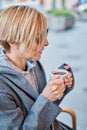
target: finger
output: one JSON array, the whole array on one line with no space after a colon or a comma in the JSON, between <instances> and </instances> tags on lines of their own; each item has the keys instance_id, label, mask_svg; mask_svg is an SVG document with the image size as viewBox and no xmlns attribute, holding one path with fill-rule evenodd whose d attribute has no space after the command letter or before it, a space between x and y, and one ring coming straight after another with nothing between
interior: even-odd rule
<instances>
[{"instance_id":1,"label":"finger","mask_svg":"<svg viewBox=\"0 0 87 130\"><path fill-rule=\"evenodd\" d=\"M68 86L72 86L72 82L65 82L65 85Z\"/></svg>"},{"instance_id":2,"label":"finger","mask_svg":"<svg viewBox=\"0 0 87 130\"><path fill-rule=\"evenodd\" d=\"M64 86L66 85L60 85L56 86L58 85L54 85L52 86L51 87L52 93L58 94L59 93L64 92L65 88Z\"/></svg>"},{"instance_id":3,"label":"finger","mask_svg":"<svg viewBox=\"0 0 87 130\"><path fill-rule=\"evenodd\" d=\"M72 76L73 75L69 72L67 76L67 78L71 78Z\"/></svg>"},{"instance_id":4,"label":"finger","mask_svg":"<svg viewBox=\"0 0 87 130\"><path fill-rule=\"evenodd\" d=\"M57 95L57 99L59 99L59 100L63 97L63 93Z\"/></svg>"},{"instance_id":5,"label":"finger","mask_svg":"<svg viewBox=\"0 0 87 130\"><path fill-rule=\"evenodd\" d=\"M70 69L70 66L64 66L65 69L68 70Z\"/></svg>"},{"instance_id":6,"label":"finger","mask_svg":"<svg viewBox=\"0 0 87 130\"><path fill-rule=\"evenodd\" d=\"M64 84L64 80L61 78L59 79L51 80L50 83L52 85L59 85Z\"/></svg>"},{"instance_id":7,"label":"finger","mask_svg":"<svg viewBox=\"0 0 87 130\"><path fill-rule=\"evenodd\" d=\"M60 86L60 87L58 91L59 93L64 92L66 88L65 85L64 85Z\"/></svg>"},{"instance_id":8,"label":"finger","mask_svg":"<svg viewBox=\"0 0 87 130\"><path fill-rule=\"evenodd\" d=\"M65 83L65 85L69 88L73 87L72 86L72 82L68 82L70 83Z\"/></svg>"},{"instance_id":9,"label":"finger","mask_svg":"<svg viewBox=\"0 0 87 130\"><path fill-rule=\"evenodd\" d=\"M64 83L72 82L73 80L72 76L71 78L66 78L64 81Z\"/></svg>"}]
</instances>

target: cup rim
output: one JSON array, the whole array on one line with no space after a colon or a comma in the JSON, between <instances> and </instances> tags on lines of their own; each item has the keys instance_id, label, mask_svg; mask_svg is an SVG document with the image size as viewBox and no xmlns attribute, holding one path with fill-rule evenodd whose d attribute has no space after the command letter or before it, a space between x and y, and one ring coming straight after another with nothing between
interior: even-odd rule
<instances>
[{"instance_id":1,"label":"cup rim","mask_svg":"<svg viewBox=\"0 0 87 130\"><path fill-rule=\"evenodd\" d=\"M65 74L63 75L59 75L62 77L66 77L67 76L69 72L67 70L63 69L52 69L50 72L50 76L52 77L53 76L52 72L54 71L65 72Z\"/></svg>"}]
</instances>

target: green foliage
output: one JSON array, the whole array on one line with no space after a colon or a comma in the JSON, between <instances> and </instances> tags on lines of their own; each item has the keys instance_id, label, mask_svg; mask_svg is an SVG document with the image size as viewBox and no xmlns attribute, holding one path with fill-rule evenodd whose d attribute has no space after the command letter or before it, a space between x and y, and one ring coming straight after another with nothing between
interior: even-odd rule
<instances>
[{"instance_id":1,"label":"green foliage","mask_svg":"<svg viewBox=\"0 0 87 130\"><path fill-rule=\"evenodd\" d=\"M2 10L3 9L0 9L0 13Z\"/></svg>"},{"instance_id":2,"label":"green foliage","mask_svg":"<svg viewBox=\"0 0 87 130\"><path fill-rule=\"evenodd\" d=\"M54 16L58 16L56 17L61 16L72 16L72 12L70 10L64 9L65 10L52 9L53 10L49 10L46 12L53 15Z\"/></svg>"},{"instance_id":3,"label":"green foliage","mask_svg":"<svg viewBox=\"0 0 87 130\"><path fill-rule=\"evenodd\" d=\"M83 12L87 12L87 8L83 10Z\"/></svg>"}]
</instances>

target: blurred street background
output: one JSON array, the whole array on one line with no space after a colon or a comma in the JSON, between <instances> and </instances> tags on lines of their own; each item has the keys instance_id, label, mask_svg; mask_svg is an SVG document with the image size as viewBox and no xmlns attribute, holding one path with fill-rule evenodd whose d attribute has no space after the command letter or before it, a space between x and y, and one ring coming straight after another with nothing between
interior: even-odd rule
<instances>
[{"instance_id":1,"label":"blurred street background","mask_svg":"<svg viewBox=\"0 0 87 130\"><path fill-rule=\"evenodd\" d=\"M57 68L62 64L65 63L69 64L72 68L74 75L75 79L75 83L74 88L65 98L60 105L62 107L68 107L74 110L76 114L77 118L77 130L87 130L87 81L87 42L87 22L86 18L82 18L81 20L82 12L77 11L79 5L80 6L85 5L80 3L82 2L87 4L87 1L85 0L84 1L78 0L54 0L55 4L54 4L52 0L38 0L40 1L32 0L12 0L0 0L0 8L2 9L6 7L10 4L12 4L20 2L28 2L28 6L29 5L32 5L39 9L40 11L44 12L53 8L63 9L64 8L70 9L73 11L74 17L74 23L72 27L68 29L60 30L56 30L51 27L54 23L49 24L49 20L48 22L49 32L48 34L49 46L45 48L41 58L41 63L43 64L46 74L47 79L48 81L50 77L49 73L52 69ZM69 116L69 115L60 114L58 117L58 119L62 120L66 123L70 125L71 125L71 119ZM30 1L32 4L29 3ZM83 9L82 6L81 9ZM60 3L63 2L62 4ZM47 17L48 19L48 14Z\"/></svg>"},{"instance_id":2,"label":"blurred street background","mask_svg":"<svg viewBox=\"0 0 87 130\"><path fill-rule=\"evenodd\" d=\"M49 30L48 38L49 42L49 46L46 48L44 52L41 60L44 66L46 73L48 81L49 79L49 73L52 69L56 68L62 64L65 63L69 64L72 68L74 73L75 79L75 85L73 90L66 96L61 105L62 106L69 107L73 109L76 113L77 117L77 130L87 130L87 81L87 45L86 41L87 37L87 22L83 22L78 20L75 24L73 29L67 30L68 31L56 32ZM66 121L69 123L70 123L70 117L68 121L67 121L68 117L67 118L61 118ZM63 117L63 115L61 116Z\"/></svg>"}]
</instances>

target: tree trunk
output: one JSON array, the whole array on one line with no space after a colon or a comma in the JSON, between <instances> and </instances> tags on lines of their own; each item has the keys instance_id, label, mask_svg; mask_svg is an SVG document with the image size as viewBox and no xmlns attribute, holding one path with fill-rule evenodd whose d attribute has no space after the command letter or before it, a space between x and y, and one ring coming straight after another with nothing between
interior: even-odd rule
<instances>
[{"instance_id":1,"label":"tree trunk","mask_svg":"<svg viewBox=\"0 0 87 130\"><path fill-rule=\"evenodd\" d=\"M62 0L62 8L65 9L65 0Z\"/></svg>"},{"instance_id":2,"label":"tree trunk","mask_svg":"<svg viewBox=\"0 0 87 130\"><path fill-rule=\"evenodd\" d=\"M52 8L55 9L56 9L56 0L53 0L52 3Z\"/></svg>"}]
</instances>

